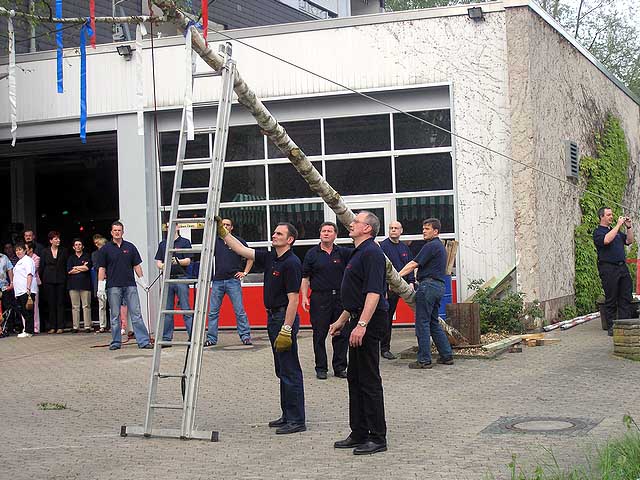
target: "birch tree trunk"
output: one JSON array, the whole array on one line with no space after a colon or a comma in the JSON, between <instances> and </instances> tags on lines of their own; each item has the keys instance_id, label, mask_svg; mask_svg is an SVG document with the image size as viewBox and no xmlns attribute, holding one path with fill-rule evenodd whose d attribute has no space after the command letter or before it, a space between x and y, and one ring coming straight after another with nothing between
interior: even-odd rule
<instances>
[{"instance_id":1,"label":"birch tree trunk","mask_svg":"<svg viewBox=\"0 0 640 480\"><path fill-rule=\"evenodd\" d=\"M238 97L238 101L251 113L264 133L279 150L286 155L295 168L308 184L311 190L323 199L326 204L334 211L339 221L348 228L355 216L339 194L313 166L304 153L294 142L283 128L246 83L236 68L234 84L234 90ZM191 28L193 48L204 61L216 71L223 67L223 58L207 45L199 31L193 25L189 26L189 19L177 7L173 0L153 0L154 4L162 10L168 20L174 23L182 35L187 28ZM390 289L401 297L415 311L415 293L407 283L400 277L387 257L386 259L386 277ZM441 324L450 338L452 344L468 343L460 333L441 320Z\"/></svg>"}]
</instances>

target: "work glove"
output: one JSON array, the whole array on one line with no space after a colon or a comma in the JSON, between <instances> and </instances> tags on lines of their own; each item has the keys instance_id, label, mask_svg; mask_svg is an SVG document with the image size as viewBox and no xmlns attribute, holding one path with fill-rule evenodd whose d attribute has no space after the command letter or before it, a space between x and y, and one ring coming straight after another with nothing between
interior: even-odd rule
<instances>
[{"instance_id":1,"label":"work glove","mask_svg":"<svg viewBox=\"0 0 640 480\"><path fill-rule=\"evenodd\" d=\"M142 276L143 277L138 277L137 280L138 285L142 287L145 290L149 290L149 287L144 277Z\"/></svg>"},{"instance_id":2,"label":"work glove","mask_svg":"<svg viewBox=\"0 0 640 480\"><path fill-rule=\"evenodd\" d=\"M217 234L219 238L224 239L225 236L229 233L222 223L222 218L219 216L215 216L214 219L216 223L217 227Z\"/></svg>"},{"instance_id":3,"label":"work glove","mask_svg":"<svg viewBox=\"0 0 640 480\"><path fill-rule=\"evenodd\" d=\"M106 280L100 280L102 281L98 281L97 293L97 297L103 300L107 300L106 287Z\"/></svg>"},{"instance_id":4,"label":"work glove","mask_svg":"<svg viewBox=\"0 0 640 480\"><path fill-rule=\"evenodd\" d=\"M278 352L283 352L291 350L292 345L291 330L286 330L283 325L274 343L275 350Z\"/></svg>"}]
</instances>

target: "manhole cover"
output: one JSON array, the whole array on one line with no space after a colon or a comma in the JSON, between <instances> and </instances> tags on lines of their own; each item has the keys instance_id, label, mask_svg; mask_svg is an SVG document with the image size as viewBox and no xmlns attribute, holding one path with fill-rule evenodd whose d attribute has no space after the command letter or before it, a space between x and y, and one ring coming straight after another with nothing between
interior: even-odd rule
<instances>
[{"instance_id":1,"label":"manhole cover","mask_svg":"<svg viewBox=\"0 0 640 480\"><path fill-rule=\"evenodd\" d=\"M576 436L585 434L600 423L602 419L575 418L561 417L526 417L502 417L485 428L481 433L501 434L505 433L526 434L550 434Z\"/></svg>"}]
</instances>

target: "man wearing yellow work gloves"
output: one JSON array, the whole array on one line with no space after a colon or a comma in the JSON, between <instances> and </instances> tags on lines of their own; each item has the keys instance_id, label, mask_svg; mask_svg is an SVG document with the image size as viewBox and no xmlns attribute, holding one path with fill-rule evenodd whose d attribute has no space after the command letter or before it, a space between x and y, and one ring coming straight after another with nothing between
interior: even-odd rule
<instances>
[{"instance_id":1,"label":"man wearing yellow work gloves","mask_svg":"<svg viewBox=\"0 0 640 480\"><path fill-rule=\"evenodd\" d=\"M299 292L302 279L302 265L298 257L290 250L299 233L294 226L288 223L279 223L272 234L272 248L271 252L257 250L247 247L229 233L223 225L221 217L216 217L218 236L223 239L227 246L240 256L254 261L254 265L264 268L264 303L267 313L267 328L273 352L276 376L280 379L280 399L282 414L280 418L269 422L269 427L276 427L276 434L287 434L306 431L305 418L303 377L298 355L297 338L299 327L299 318L297 312L299 300Z\"/></svg>"}]
</instances>

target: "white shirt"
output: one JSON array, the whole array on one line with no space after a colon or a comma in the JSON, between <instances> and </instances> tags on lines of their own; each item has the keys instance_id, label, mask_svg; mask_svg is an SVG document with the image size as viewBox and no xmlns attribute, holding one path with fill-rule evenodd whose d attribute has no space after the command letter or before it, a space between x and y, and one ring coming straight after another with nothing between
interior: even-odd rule
<instances>
[{"instance_id":1,"label":"white shirt","mask_svg":"<svg viewBox=\"0 0 640 480\"><path fill-rule=\"evenodd\" d=\"M25 255L17 263L13 269L14 277L14 288L15 296L17 297L28 292L27 285L27 278L30 273L32 275L31 290L32 292L36 281L35 278L35 265L32 259L29 256Z\"/></svg>"}]
</instances>

